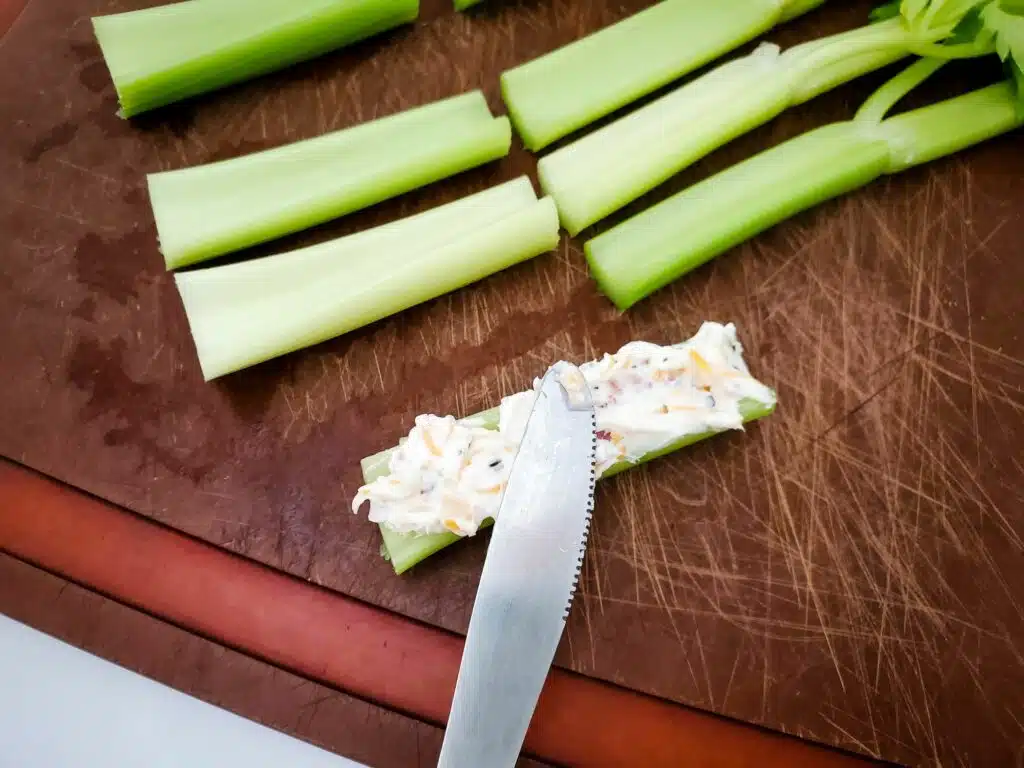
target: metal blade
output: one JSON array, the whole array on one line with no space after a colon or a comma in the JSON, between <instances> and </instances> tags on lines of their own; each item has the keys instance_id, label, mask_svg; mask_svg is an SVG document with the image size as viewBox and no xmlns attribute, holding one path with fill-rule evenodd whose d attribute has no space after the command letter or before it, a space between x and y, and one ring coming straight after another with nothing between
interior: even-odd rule
<instances>
[{"instance_id":1,"label":"metal blade","mask_svg":"<svg viewBox=\"0 0 1024 768\"><path fill-rule=\"evenodd\" d=\"M539 696L563 631L582 565L593 505L596 439L594 409L586 383L576 367L564 363L550 370L543 380L497 515L474 606L438 768L511 768L516 762ZM560 379L571 383L567 390Z\"/></svg>"}]
</instances>

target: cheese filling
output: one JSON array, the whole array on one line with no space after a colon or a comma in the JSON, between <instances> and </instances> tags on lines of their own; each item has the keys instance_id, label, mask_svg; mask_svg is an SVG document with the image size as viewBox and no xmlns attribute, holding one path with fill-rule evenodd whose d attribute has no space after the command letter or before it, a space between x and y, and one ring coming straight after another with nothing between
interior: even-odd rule
<instances>
[{"instance_id":1,"label":"cheese filling","mask_svg":"<svg viewBox=\"0 0 1024 768\"><path fill-rule=\"evenodd\" d=\"M628 343L617 352L578 367L590 389L595 409L597 429L596 470L598 477L624 462L632 464L686 436L744 428L739 403L746 398L770 406L775 404L775 393L750 375L734 325L705 322L694 337L677 345L665 346L639 341ZM473 536L486 519L495 517L541 381L537 379L532 390L515 394L501 400L497 431L473 423L472 418L459 423L453 416L419 415L406 440L389 457L389 473L360 488L352 503L353 512L369 501L369 519L399 532L425 534L449 532L462 536Z\"/></svg>"}]
</instances>

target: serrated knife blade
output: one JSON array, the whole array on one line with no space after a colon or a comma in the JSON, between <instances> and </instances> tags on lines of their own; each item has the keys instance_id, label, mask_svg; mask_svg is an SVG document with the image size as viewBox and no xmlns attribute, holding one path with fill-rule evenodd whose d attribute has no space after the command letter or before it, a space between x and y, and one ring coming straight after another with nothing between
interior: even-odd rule
<instances>
[{"instance_id":1,"label":"serrated knife blade","mask_svg":"<svg viewBox=\"0 0 1024 768\"><path fill-rule=\"evenodd\" d=\"M586 382L577 367L562 362L548 371L541 383L497 515L471 617L453 701L440 756L439 768L512 768L517 761L531 719L562 634L582 565L593 505L596 440L594 408Z\"/></svg>"}]
</instances>

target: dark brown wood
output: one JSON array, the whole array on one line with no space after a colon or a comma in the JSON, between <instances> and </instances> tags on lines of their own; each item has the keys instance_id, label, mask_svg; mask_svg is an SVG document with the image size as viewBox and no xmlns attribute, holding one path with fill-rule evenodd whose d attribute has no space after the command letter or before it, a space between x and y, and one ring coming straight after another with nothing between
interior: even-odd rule
<instances>
[{"instance_id":1,"label":"dark brown wood","mask_svg":"<svg viewBox=\"0 0 1024 768\"><path fill-rule=\"evenodd\" d=\"M0 553L0 613L145 676L171 686L203 700L375 768L432 768L436 765L443 733L440 729L352 697L191 634ZM523 758L520 768L542 768L543 764Z\"/></svg>"},{"instance_id":2,"label":"dark brown wood","mask_svg":"<svg viewBox=\"0 0 1024 768\"><path fill-rule=\"evenodd\" d=\"M461 638L317 587L224 551L0 460L0 550L202 635L299 674L440 726L447 720L462 651ZM630 768L639 764L653 768L738 768L748 765L853 768L864 763L858 759L555 669L546 683L524 749L560 764L596 768Z\"/></svg>"},{"instance_id":3,"label":"dark brown wood","mask_svg":"<svg viewBox=\"0 0 1024 768\"><path fill-rule=\"evenodd\" d=\"M586 273L578 240L564 240L558 252L356 333L209 385L202 383L178 298L157 250L142 174L273 146L480 86L497 109L499 71L636 10L643 2L495 2L463 16L431 2L424 23L324 59L128 122L115 118L115 96L85 17L133 3L33 0L0 49L0 121L7 127L0 151L0 219L5 245L0 277L0 369L9 373L0 412L0 452L210 542L352 596L456 632L465 630L486 538L461 544L400 579L379 559L377 530L348 511L361 456L394 443L420 411L464 414L492 405L559 358L586 359L637 337L666 342L690 336L704 318L737 322L755 373L780 390L780 412L763 424L622 476L602 489L586 573L559 662L562 667L756 723L909 763L1009 764L1018 753L1024 716L1023 595L1024 473L1019 457L1024 385L1024 344L1018 331L1024 263L1018 258L1024 157L1018 133L874 186L778 227L620 316L596 290ZM278 244L286 248L395 218L533 169L533 159L517 145L508 159ZM668 184L672 190L812 125L847 115L881 77L872 77L790 112ZM771 36L787 43L861 23L870 3L834 3ZM929 93L956 86L955 71Z\"/></svg>"}]
</instances>

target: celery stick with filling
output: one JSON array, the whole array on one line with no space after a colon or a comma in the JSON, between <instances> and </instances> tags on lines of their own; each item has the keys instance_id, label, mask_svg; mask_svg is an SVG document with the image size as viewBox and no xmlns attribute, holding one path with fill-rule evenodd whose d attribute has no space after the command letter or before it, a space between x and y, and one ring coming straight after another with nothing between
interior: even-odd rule
<instances>
[{"instance_id":1,"label":"celery stick with filling","mask_svg":"<svg viewBox=\"0 0 1024 768\"><path fill-rule=\"evenodd\" d=\"M307 60L417 19L419 0L208 0L188 0L176 3L92 18L92 24L121 103L121 115L127 117Z\"/></svg>"},{"instance_id":2,"label":"celery stick with filling","mask_svg":"<svg viewBox=\"0 0 1024 768\"><path fill-rule=\"evenodd\" d=\"M511 130L507 117L493 117L481 92L475 91L311 139L215 163L148 175L148 187L162 253L169 270L189 265L300 230L349 213L506 155L510 148Z\"/></svg>"},{"instance_id":3,"label":"celery stick with filling","mask_svg":"<svg viewBox=\"0 0 1024 768\"><path fill-rule=\"evenodd\" d=\"M692 71L765 32L777 24L822 5L825 0L663 0L634 15L550 53L506 71L501 78L502 93L515 127L528 148L535 151Z\"/></svg>"},{"instance_id":4,"label":"celery stick with filling","mask_svg":"<svg viewBox=\"0 0 1024 768\"><path fill-rule=\"evenodd\" d=\"M178 273L176 279L205 380L209 380L269 359L332 338L458 288L556 247L559 238L557 216L551 199L537 200L529 180L524 177L414 216L350 236L295 251L238 263Z\"/></svg>"},{"instance_id":5,"label":"celery stick with filling","mask_svg":"<svg viewBox=\"0 0 1024 768\"><path fill-rule=\"evenodd\" d=\"M597 477L606 477L729 429L743 429L743 423L769 415L775 408L776 394L749 374L733 324L705 323L689 341L670 346L633 341L614 354L580 366L595 403L597 427ZM402 573L431 554L490 524L496 512L536 394L529 390L504 398L499 407L459 422L452 417L421 415L407 438L398 447L362 460L364 483L353 501L354 510L369 501L369 518L380 525L387 554L397 573Z\"/></svg>"}]
</instances>

